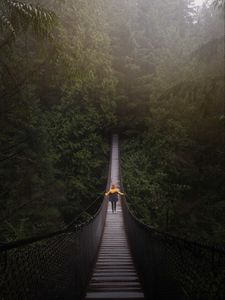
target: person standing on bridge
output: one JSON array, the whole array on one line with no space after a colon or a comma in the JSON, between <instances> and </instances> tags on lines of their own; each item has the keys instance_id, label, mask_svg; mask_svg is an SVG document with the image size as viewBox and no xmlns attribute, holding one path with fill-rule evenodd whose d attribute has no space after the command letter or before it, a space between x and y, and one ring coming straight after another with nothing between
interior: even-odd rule
<instances>
[{"instance_id":1,"label":"person standing on bridge","mask_svg":"<svg viewBox=\"0 0 225 300\"><path fill-rule=\"evenodd\" d=\"M112 207L112 211L113 213L116 212L116 204L118 200L118 195L124 195L124 193L120 192L119 188L117 188L113 183L109 191L104 194L107 196L109 196L109 200L111 203Z\"/></svg>"}]
</instances>

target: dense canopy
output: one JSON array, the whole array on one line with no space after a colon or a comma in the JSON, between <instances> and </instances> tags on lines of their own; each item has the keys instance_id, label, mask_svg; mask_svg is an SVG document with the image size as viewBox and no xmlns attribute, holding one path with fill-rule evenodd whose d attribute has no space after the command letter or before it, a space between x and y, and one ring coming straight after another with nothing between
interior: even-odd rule
<instances>
[{"instance_id":1,"label":"dense canopy","mask_svg":"<svg viewBox=\"0 0 225 300\"><path fill-rule=\"evenodd\" d=\"M224 0L208 2L199 7L194 0L47 0L31 1L2 0L0 4L0 154L0 216L1 222L0 241L8 241L55 230L68 224L96 199L94 210L99 206L106 184L110 134L117 131L121 139L121 154L123 178L129 202L138 218L157 228L190 238L208 240L212 243L222 244L225 238L224 157ZM81 219L89 219L89 213L82 213Z\"/></svg>"}]
</instances>

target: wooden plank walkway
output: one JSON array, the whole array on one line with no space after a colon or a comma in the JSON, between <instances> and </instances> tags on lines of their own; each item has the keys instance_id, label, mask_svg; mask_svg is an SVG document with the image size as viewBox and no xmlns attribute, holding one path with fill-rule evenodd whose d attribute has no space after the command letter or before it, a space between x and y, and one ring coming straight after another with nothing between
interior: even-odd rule
<instances>
[{"instance_id":1,"label":"wooden plank walkway","mask_svg":"<svg viewBox=\"0 0 225 300\"><path fill-rule=\"evenodd\" d=\"M112 214L110 202L108 205L106 220L102 241L98 255L97 261L92 276L85 299L109 299L113 300L120 299L134 300L144 299L144 296L129 248L125 229L121 205L120 201L117 202L117 212ZM113 137L112 153L111 176L111 183L115 184L119 187L119 171L118 148L118 138L115 134Z\"/></svg>"}]
</instances>

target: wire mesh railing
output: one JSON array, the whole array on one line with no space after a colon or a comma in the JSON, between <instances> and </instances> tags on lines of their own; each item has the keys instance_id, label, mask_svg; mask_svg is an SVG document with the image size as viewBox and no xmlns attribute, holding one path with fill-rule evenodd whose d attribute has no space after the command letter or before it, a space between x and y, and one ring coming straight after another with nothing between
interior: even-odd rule
<instances>
[{"instance_id":1,"label":"wire mesh railing","mask_svg":"<svg viewBox=\"0 0 225 300\"><path fill-rule=\"evenodd\" d=\"M0 300L27 299L41 299L61 299L79 299L84 295L86 286L95 260L104 227L107 204L106 198L96 215L86 224L76 225L72 228L34 240L19 241L0 246Z\"/></svg>"},{"instance_id":2,"label":"wire mesh railing","mask_svg":"<svg viewBox=\"0 0 225 300\"><path fill-rule=\"evenodd\" d=\"M21 240L4 244L0 244L0 300L64 300L81 299L85 295L85 291L96 259L104 227L108 203L105 197L100 207L94 215L90 217L88 221L78 225L74 221L65 229L39 237L35 237L24 240ZM110 183L111 160L110 161L107 188L108 190Z\"/></svg>"},{"instance_id":3,"label":"wire mesh railing","mask_svg":"<svg viewBox=\"0 0 225 300\"><path fill-rule=\"evenodd\" d=\"M159 231L145 224L138 219L125 197L122 197L122 204L125 224L131 249L137 269L139 273L147 299L164 300L170 299L189 300L225 300L225 249L210 246L199 242L191 241L174 236L168 233ZM121 181L121 190L124 191L122 180Z\"/></svg>"},{"instance_id":4,"label":"wire mesh railing","mask_svg":"<svg viewBox=\"0 0 225 300\"><path fill-rule=\"evenodd\" d=\"M188 241L151 228L136 219L130 209L125 199L122 200L125 222L129 238L130 245L141 277L143 282L145 292L149 297L149 299L168 299L169 295L175 299L196 299L225 300L225 250L209 247L196 242Z\"/></svg>"}]
</instances>

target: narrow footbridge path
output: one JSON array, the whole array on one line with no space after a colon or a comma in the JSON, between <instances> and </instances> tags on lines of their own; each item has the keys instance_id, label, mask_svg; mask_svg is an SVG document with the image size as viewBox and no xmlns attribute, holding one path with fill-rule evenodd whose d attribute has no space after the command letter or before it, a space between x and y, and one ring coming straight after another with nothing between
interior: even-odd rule
<instances>
[{"instance_id":1,"label":"narrow footbridge path","mask_svg":"<svg viewBox=\"0 0 225 300\"><path fill-rule=\"evenodd\" d=\"M121 195L116 214L112 213L107 197L104 198L99 208L96 208L96 201L86 210L91 216L86 222L80 223L77 218L66 227L56 232L7 243L0 243L0 300L48 300L117 299L138 300L136 299L163 300L171 299L178 300L225 300L225 249L197 241L190 241L156 229L145 224L137 218L131 204L125 197ZM118 135L113 135L112 146L108 180L106 190L113 182L124 191L121 177Z\"/></svg>"},{"instance_id":2,"label":"narrow footbridge path","mask_svg":"<svg viewBox=\"0 0 225 300\"><path fill-rule=\"evenodd\" d=\"M122 212L121 201L119 200L117 205L117 209L116 213L112 213L110 205L108 204L106 218L106 222L96 264L94 270L91 280L88 287L88 291L86 295L86 299L144 299L144 295L142 291L138 276L128 244L124 221ZM118 138L115 134L113 137L111 159L110 184L114 184L119 187L120 186L119 173L119 161Z\"/></svg>"}]
</instances>

